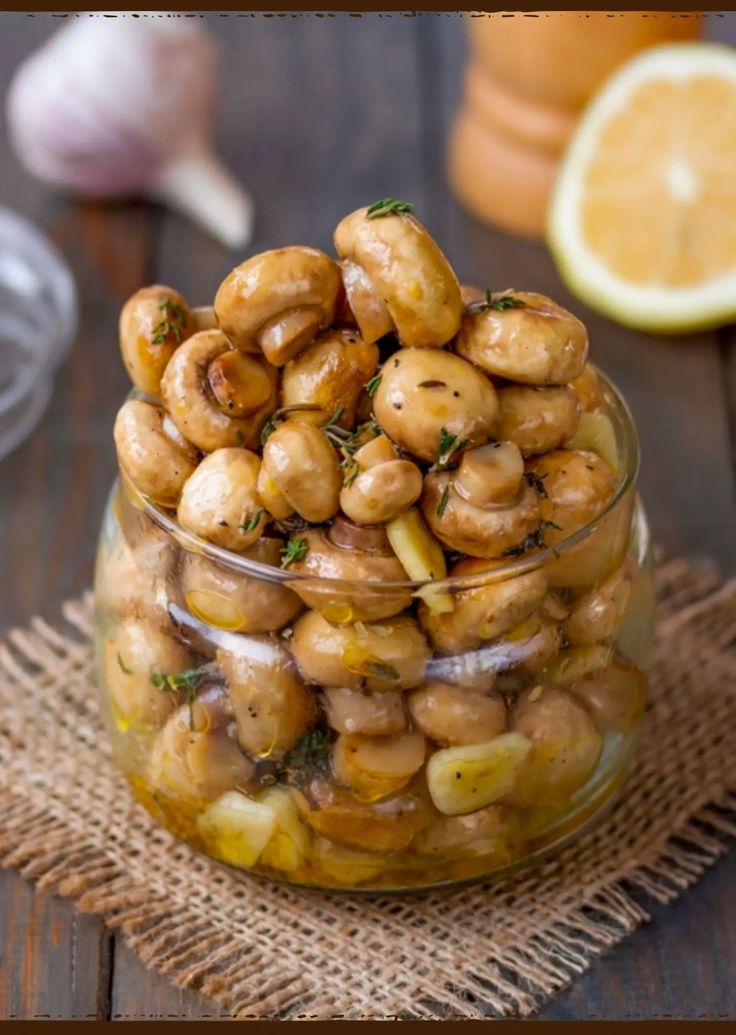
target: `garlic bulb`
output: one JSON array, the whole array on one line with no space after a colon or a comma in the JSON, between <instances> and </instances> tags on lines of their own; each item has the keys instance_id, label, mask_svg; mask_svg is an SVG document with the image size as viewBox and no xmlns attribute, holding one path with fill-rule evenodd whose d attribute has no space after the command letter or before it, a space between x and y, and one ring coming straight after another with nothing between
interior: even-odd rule
<instances>
[{"instance_id":1,"label":"garlic bulb","mask_svg":"<svg viewBox=\"0 0 736 1035\"><path fill-rule=\"evenodd\" d=\"M217 57L212 42L201 28L176 16L151 14L141 17L88 15L62 29L20 66L11 83L6 102L10 139L22 163L40 179L82 195L108 198L140 194L168 202L191 217L230 248L241 248L251 236L252 208L249 197L214 155L211 142L212 109L215 97Z\"/></svg>"}]
</instances>

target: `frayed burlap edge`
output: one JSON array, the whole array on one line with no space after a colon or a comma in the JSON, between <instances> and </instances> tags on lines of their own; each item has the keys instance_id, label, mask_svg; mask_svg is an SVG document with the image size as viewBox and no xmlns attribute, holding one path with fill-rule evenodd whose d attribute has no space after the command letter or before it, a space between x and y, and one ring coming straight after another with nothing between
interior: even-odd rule
<instances>
[{"instance_id":1,"label":"frayed burlap edge","mask_svg":"<svg viewBox=\"0 0 736 1035\"><path fill-rule=\"evenodd\" d=\"M147 963L182 988L195 988L219 1002L236 1017L467 1018L529 1015L648 918L646 895L666 904L695 882L736 836L736 783L729 741L736 718L736 581L723 586L714 574L673 559L658 570L659 633L652 701L637 765L622 798L604 821L570 848L530 871L488 884L421 896L352 896L280 887L230 870L196 854L162 830L132 800L113 766L97 710L91 646L90 597L64 605L68 629L61 633L38 618L0 644L0 863L75 901L79 909L101 915Z\"/></svg>"}]
</instances>

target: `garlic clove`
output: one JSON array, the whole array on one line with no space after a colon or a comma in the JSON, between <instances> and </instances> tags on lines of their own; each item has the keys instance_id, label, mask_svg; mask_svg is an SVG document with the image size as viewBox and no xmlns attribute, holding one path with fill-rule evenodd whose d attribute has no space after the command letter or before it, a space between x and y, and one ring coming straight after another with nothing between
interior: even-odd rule
<instances>
[{"instance_id":1,"label":"garlic clove","mask_svg":"<svg viewBox=\"0 0 736 1035\"><path fill-rule=\"evenodd\" d=\"M9 137L17 156L30 172L49 183L83 196L107 198L141 195L166 201L193 218L229 247L241 247L247 242L252 226L252 201L212 153L211 130L217 71L217 53L205 30L178 17L149 15L138 19L123 15L111 19L88 15L58 31L16 70L6 100Z\"/></svg>"}]
</instances>

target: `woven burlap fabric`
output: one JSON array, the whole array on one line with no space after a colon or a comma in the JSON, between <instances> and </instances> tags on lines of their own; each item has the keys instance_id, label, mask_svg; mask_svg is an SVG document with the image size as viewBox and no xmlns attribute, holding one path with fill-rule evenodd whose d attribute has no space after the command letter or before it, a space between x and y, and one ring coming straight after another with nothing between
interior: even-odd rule
<instances>
[{"instance_id":1,"label":"woven burlap fabric","mask_svg":"<svg viewBox=\"0 0 736 1035\"><path fill-rule=\"evenodd\" d=\"M528 1015L645 920L647 895L666 903L694 882L736 834L736 765L732 748L736 719L736 581L723 586L715 576L674 559L658 569L659 631L651 702L637 762L622 799L593 831L546 863L515 878L438 893L408 896L360 896L293 889L237 873L198 855L157 826L132 799L114 767L98 711L94 682L90 598L66 604L63 632L35 619L27 629L14 631L0 648L0 861L75 901L81 910L96 912L123 934L145 962L182 987L196 987L226 1006L235 1017L470 1018L492 1015Z\"/></svg>"}]
</instances>

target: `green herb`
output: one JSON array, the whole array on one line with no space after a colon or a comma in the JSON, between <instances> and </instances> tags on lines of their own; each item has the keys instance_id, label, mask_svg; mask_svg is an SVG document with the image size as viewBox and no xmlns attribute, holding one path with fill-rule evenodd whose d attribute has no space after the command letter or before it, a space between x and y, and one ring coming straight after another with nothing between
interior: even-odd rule
<instances>
[{"instance_id":1,"label":"green herb","mask_svg":"<svg viewBox=\"0 0 736 1035\"><path fill-rule=\"evenodd\" d=\"M321 730L312 730L303 734L281 762L278 769L278 774L294 781L308 777L319 771L326 770L329 766L330 755L334 740L329 732Z\"/></svg>"},{"instance_id":2,"label":"green herb","mask_svg":"<svg viewBox=\"0 0 736 1035\"><path fill-rule=\"evenodd\" d=\"M374 396L380 385L382 378L382 374L379 372L372 377L369 381L364 384L364 387L370 397Z\"/></svg>"},{"instance_id":3,"label":"green herb","mask_svg":"<svg viewBox=\"0 0 736 1035\"><path fill-rule=\"evenodd\" d=\"M343 459L339 466L345 472L344 477L344 485L348 486L352 484L358 476L361 470L359 462L352 457L348 456Z\"/></svg>"},{"instance_id":4,"label":"green herb","mask_svg":"<svg viewBox=\"0 0 736 1035\"><path fill-rule=\"evenodd\" d=\"M358 436L358 431L350 431L343 428L338 424L344 413L344 407L338 407L328 421L320 427L323 432L333 445L339 449L345 455L350 455L355 452L358 447L356 440Z\"/></svg>"},{"instance_id":5,"label":"green herb","mask_svg":"<svg viewBox=\"0 0 736 1035\"><path fill-rule=\"evenodd\" d=\"M364 665L365 672L378 678L384 680L394 682L400 680L400 675L396 668L390 664L386 662L378 660L367 660Z\"/></svg>"},{"instance_id":6,"label":"green herb","mask_svg":"<svg viewBox=\"0 0 736 1035\"><path fill-rule=\"evenodd\" d=\"M121 671L125 674L133 675L133 671L127 667L123 660L121 653L118 651L116 656L117 658L117 662Z\"/></svg>"},{"instance_id":7,"label":"green herb","mask_svg":"<svg viewBox=\"0 0 736 1035\"><path fill-rule=\"evenodd\" d=\"M391 198L383 198L373 203L367 210L367 218L374 219L393 214L406 213L412 213L414 207L412 203Z\"/></svg>"},{"instance_id":8,"label":"green herb","mask_svg":"<svg viewBox=\"0 0 736 1035\"><path fill-rule=\"evenodd\" d=\"M442 493L436 508L436 512L437 516L442 517L444 514L449 498L449 485L446 485Z\"/></svg>"},{"instance_id":9,"label":"green herb","mask_svg":"<svg viewBox=\"0 0 736 1035\"><path fill-rule=\"evenodd\" d=\"M521 299L509 294L503 295L495 299L492 296L490 289L486 289L485 294L485 301L473 303L469 307L471 312L476 313L491 310L501 311L512 308L523 307L526 303Z\"/></svg>"},{"instance_id":10,"label":"green herb","mask_svg":"<svg viewBox=\"0 0 736 1035\"><path fill-rule=\"evenodd\" d=\"M196 669L189 669L176 674L166 674L155 671L151 673L151 684L157 689L166 692L177 694L184 690L186 696L186 703L188 704L190 729L194 730L194 721L193 706L196 699L196 693L205 677L201 671Z\"/></svg>"},{"instance_id":11,"label":"green herb","mask_svg":"<svg viewBox=\"0 0 736 1035\"><path fill-rule=\"evenodd\" d=\"M260 436L260 440L261 446L265 446L265 444L270 435L275 431L279 423L290 413L296 411L317 411L322 409L318 404L306 404L293 404L276 410L267 421L263 427Z\"/></svg>"},{"instance_id":12,"label":"green herb","mask_svg":"<svg viewBox=\"0 0 736 1035\"><path fill-rule=\"evenodd\" d=\"M246 534L255 530L259 523L264 512L262 508L257 510L247 523L248 524L240 524L239 529Z\"/></svg>"},{"instance_id":13,"label":"green herb","mask_svg":"<svg viewBox=\"0 0 736 1035\"><path fill-rule=\"evenodd\" d=\"M290 539L286 545L281 551L282 555L281 567L287 569L293 564L303 560L309 552L309 547L307 541L302 538L297 539Z\"/></svg>"},{"instance_id":14,"label":"green herb","mask_svg":"<svg viewBox=\"0 0 736 1035\"><path fill-rule=\"evenodd\" d=\"M542 549L546 548L545 538L544 533L546 528L553 528L561 532L561 527L554 522L543 520L538 527L526 536L522 543L508 549L503 552L502 556L507 557L517 557L523 555L527 550L536 549Z\"/></svg>"},{"instance_id":15,"label":"green herb","mask_svg":"<svg viewBox=\"0 0 736 1035\"><path fill-rule=\"evenodd\" d=\"M236 428L236 438L239 447L244 448L245 446L245 441L243 433L240 428Z\"/></svg>"},{"instance_id":16,"label":"green herb","mask_svg":"<svg viewBox=\"0 0 736 1035\"><path fill-rule=\"evenodd\" d=\"M172 302L171 298L166 298L157 306L163 317L153 328L152 344L160 344L165 341L169 334L173 335L178 344L181 340L182 333L186 320L186 315L182 307Z\"/></svg>"},{"instance_id":17,"label":"green herb","mask_svg":"<svg viewBox=\"0 0 736 1035\"><path fill-rule=\"evenodd\" d=\"M532 471L528 471L524 473L524 478L530 487L534 488L542 497L546 498L548 495L542 478Z\"/></svg>"},{"instance_id":18,"label":"green herb","mask_svg":"<svg viewBox=\"0 0 736 1035\"><path fill-rule=\"evenodd\" d=\"M440 430L440 436L439 443L434 462L437 467L445 467L450 461L452 457L457 451L461 450L469 443L467 438L458 439L458 436L449 432L444 426Z\"/></svg>"}]
</instances>

